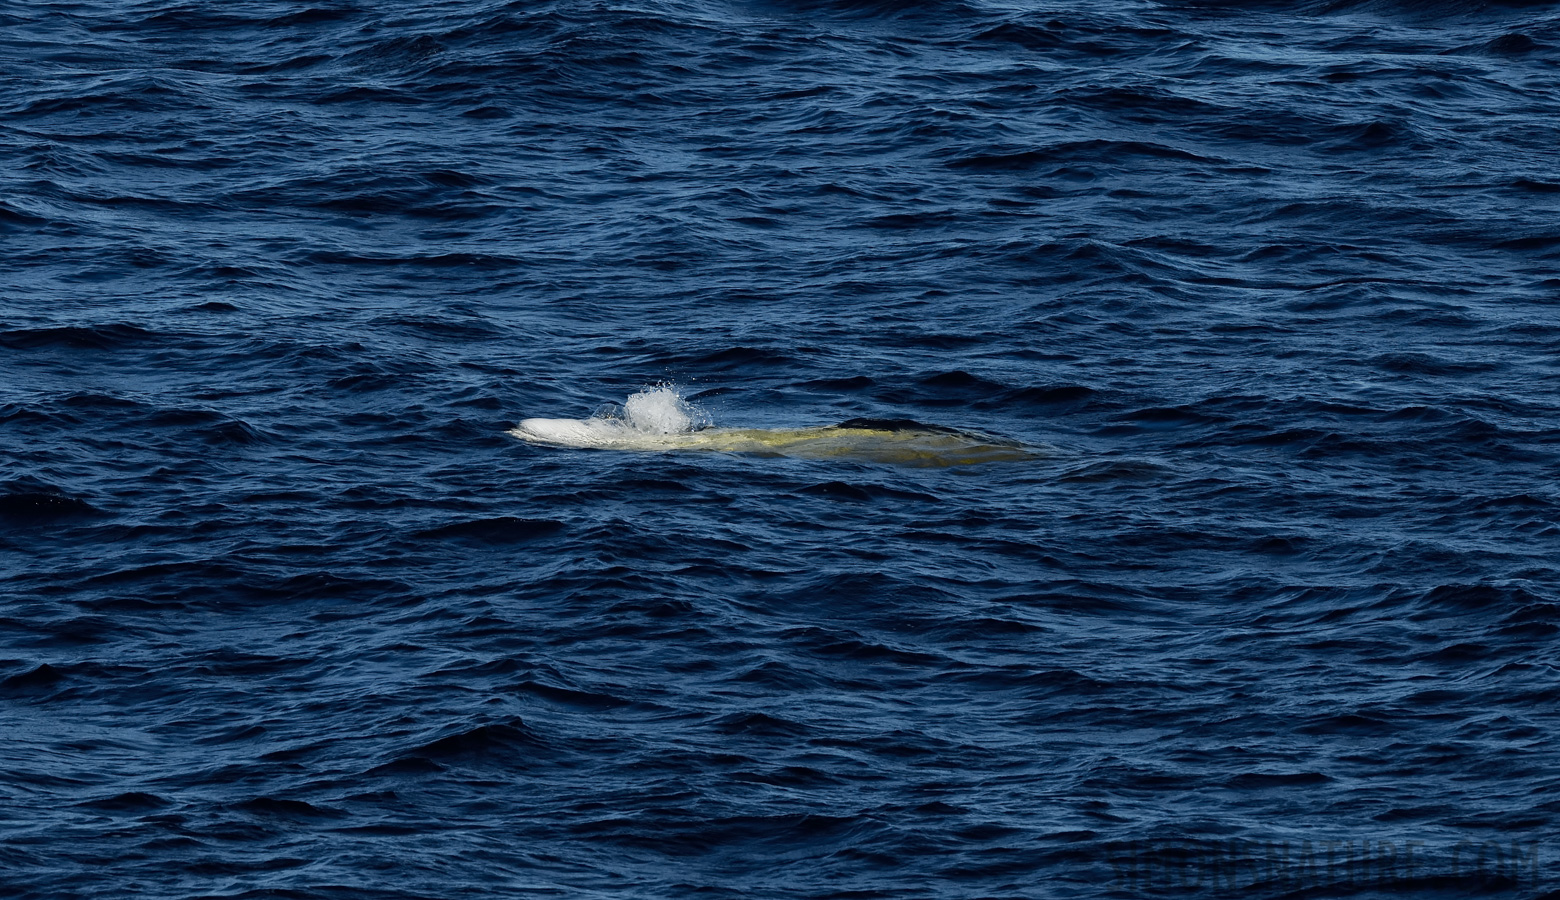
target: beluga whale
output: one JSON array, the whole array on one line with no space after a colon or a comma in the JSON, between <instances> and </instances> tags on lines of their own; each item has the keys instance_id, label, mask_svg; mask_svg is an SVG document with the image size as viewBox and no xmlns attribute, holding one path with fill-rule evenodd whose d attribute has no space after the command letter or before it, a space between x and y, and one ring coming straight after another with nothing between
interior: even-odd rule
<instances>
[{"instance_id":1,"label":"beluga whale","mask_svg":"<svg viewBox=\"0 0 1560 900\"><path fill-rule=\"evenodd\" d=\"M585 419L553 418L524 418L508 434L535 445L647 452L709 451L753 456L872 462L917 467L945 467L1041 459L1046 455L1039 449L990 435L899 419L852 419L832 425L779 429L714 427L704 414L686 402L673 386L662 385L635 392L620 407L613 405Z\"/></svg>"}]
</instances>

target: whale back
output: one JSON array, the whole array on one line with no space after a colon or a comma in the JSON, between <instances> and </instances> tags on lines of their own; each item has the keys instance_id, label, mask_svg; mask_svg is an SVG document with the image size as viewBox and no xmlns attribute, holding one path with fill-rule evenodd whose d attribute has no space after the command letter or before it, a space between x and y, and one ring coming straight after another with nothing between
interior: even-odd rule
<instances>
[{"instance_id":1,"label":"whale back","mask_svg":"<svg viewBox=\"0 0 1560 900\"><path fill-rule=\"evenodd\" d=\"M509 433L528 442L566 447L647 451L712 451L757 456L872 462L915 467L943 467L1037 459L1037 450L999 438L937 426L929 426L909 420L854 419L834 425L794 429L747 429L713 428L671 434L651 433L631 428L613 420L535 419L524 420Z\"/></svg>"}]
</instances>

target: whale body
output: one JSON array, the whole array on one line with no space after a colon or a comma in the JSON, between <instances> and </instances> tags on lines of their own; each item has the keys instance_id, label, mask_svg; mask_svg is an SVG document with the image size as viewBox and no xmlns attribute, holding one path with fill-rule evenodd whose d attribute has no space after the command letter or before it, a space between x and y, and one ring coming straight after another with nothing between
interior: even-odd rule
<instances>
[{"instance_id":1,"label":"whale body","mask_svg":"<svg viewBox=\"0 0 1560 900\"><path fill-rule=\"evenodd\" d=\"M526 441L553 446L638 451L713 451L761 456L856 460L912 466L939 467L1039 459L1037 451L1017 445L957 431L925 428L883 427L869 420L854 420L836 425L793 429L757 429L711 428L699 431L667 434L642 433L597 420L531 418L521 421L509 434Z\"/></svg>"},{"instance_id":2,"label":"whale body","mask_svg":"<svg viewBox=\"0 0 1560 900\"><path fill-rule=\"evenodd\" d=\"M1043 458L1039 450L1000 438L904 420L854 419L833 425L775 429L696 427L697 416L672 389L663 387L631 395L620 413L586 419L526 418L508 433L530 443L550 446L635 451L712 451L758 456L834 460L851 460L923 467L943 467L995 462L1013 462Z\"/></svg>"}]
</instances>

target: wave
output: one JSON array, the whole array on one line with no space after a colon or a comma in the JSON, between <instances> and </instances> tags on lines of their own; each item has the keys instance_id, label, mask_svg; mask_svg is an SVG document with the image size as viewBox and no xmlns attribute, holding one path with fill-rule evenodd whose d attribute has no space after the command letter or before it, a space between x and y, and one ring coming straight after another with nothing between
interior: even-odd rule
<instances>
[{"instance_id":1,"label":"wave","mask_svg":"<svg viewBox=\"0 0 1560 900\"><path fill-rule=\"evenodd\" d=\"M1284 12L1303 15L1322 15L1371 13L1391 15L1395 14L1418 18L1437 18L1484 14L1497 15L1508 12L1528 10L1553 6L1553 0L1237 0L1157 0L1162 6L1265 12Z\"/></svg>"},{"instance_id":2,"label":"wave","mask_svg":"<svg viewBox=\"0 0 1560 900\"><path fill-rule=\"evenodd\" d=\"M660 385L631 394L622 406L611 406L586 419L526 418L507 433L530 443L557 447L643 451L711 451L770 457L860 461L919 467L940 467L1033 460L1045 455L1038 449L993 436L901 419L852 419L834 425L778 429L713 427L707 415L687 402L674 386Z\"/></svg>"}]
</instances>

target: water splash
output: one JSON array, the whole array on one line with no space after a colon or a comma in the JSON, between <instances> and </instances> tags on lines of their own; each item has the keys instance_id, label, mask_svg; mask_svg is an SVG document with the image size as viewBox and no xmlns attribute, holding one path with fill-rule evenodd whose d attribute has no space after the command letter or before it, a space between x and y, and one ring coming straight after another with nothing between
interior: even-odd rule
<instances>
[{"instance_id":1,"label":"water splash","mask_svg":"<svg viewBox=\"0 0 1560 900\"><path fill-rule=\"evenodd\" d=\"M683 399L677 387L670 385L660 385L631 394L625 401L622 415L628 427L640 432L663 435L687 433L709 424L708 417Z\"/></svg>"}]
</instances>

